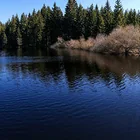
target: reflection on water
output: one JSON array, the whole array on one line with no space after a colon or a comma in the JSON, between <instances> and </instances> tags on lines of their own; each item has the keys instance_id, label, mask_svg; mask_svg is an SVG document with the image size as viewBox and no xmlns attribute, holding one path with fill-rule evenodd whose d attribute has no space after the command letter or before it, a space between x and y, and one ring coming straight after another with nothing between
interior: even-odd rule
<instances>
[{"instance_id":1,"label":"reflection on water","mask_svg":"<svg viewBox=\"0 0 140 140\"><path fill-rule=\"evenodd\" d=\"M84 78L93 84L93 80L95 82L101 80L108 86L113 83L119 88L125 89L125 80L132 79L137 80L138 76L139 76L140 66L139 61L140 63L140 58L127 57L113 56L108 56L90 53L90 52L75 50L65 50L61 49L63 50L58 50L57 52L53 51L48 52L50 51L43 52L43 56L41 51L33 51L32 54L25 52L25 54L22 53L22 50L18 50L16 55L15 53L13 57L7 56L9 57L1 57L0 61L1 63L1 68L5 67L6 71L10 71L12 75L13 74L16 74L20 76L23 74L25 75L24 77L29 74L37 75L43 82L48 81L46 82L51 82L49 77L51 76L52 77L54 81L58 82L60 79L60 77L66 76L63 78L68 81L69 87L74 88L74 84L77 84L77 82L83 80L83 77ZM2 52L3 55L6 52Z\"/></svg>"},{"instance_id":2,"label":"reflection on water","mask_svg":"<svg viewBox=\"0 0 140 140\"><path fill-rule=\"evenodd\" d=\"M1 126L0 129L0 137L3 139L24 139L27 137L31 139L49 139L53 140L58 139L65 140L78 139L82 140L91 139L133 139L139 139L140 137L139 131L140 127L140 113L139 109L140 105L140 97L139 93L140 89L139 85L140 81L140 58L114 56L110 56L95 54L85 51L60 49L56 51L52 50L47 50L43 51L39 50L28 50L6 51L2 51L0 54L0 110L1 114L0 121Z\"/></svg>"}]
</instances>

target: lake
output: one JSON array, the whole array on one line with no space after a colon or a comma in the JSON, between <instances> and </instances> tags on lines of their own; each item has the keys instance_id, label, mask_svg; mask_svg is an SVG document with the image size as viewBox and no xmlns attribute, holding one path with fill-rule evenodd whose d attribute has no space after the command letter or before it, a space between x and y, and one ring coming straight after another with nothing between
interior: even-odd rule
<instances>
[{"instance_id":1,"label":"lake","mask_svg":"<svg viewBox=\"0 0 140 140\"><path fill-rule=\"evenodd\" d=\"M95 54L90 52L75 50L69 50L61 49L59 50L33 50L1 51L0 54L0 139L3 140L51 140L101 140L105 139L120 140L133 140L131 139L140 140L140 58L119 56L110 56Z\"/></svg>"}]
</instances>

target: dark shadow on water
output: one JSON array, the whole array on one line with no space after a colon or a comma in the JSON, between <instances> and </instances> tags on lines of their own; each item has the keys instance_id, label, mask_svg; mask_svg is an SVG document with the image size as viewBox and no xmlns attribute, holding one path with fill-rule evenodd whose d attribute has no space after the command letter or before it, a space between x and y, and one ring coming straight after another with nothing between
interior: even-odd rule
<instances>
[{"instance_id":1,"label":"dark shadow on water","mask_svg":"<svg viewBox=\"0 0 140 140\"><path fill-rule=\"evenodd\" d=\"M85 78L90 82L92 83L94 81L102 80L104 81L106 85L110 85L114 81L117 87L125 88L124 81L126 76L129 77L134 78L138 76L139 76L140 68L140 58L131 57L117 56L111 56L95 54L90 52L75 50L71 50L61 49L56 51L52 50L32 50L34 49L24 50L20 49L16 51L3 51L0 53L2 57L0 61L1 61L0 69L1 68L2 70L2 66L5 66L9 72L13 73L20 74L18 75L24 74L24 77L30 73L30 74L37 75L41 80L45 82L45 81L49 82L49 78L47 77L52 77L54 81L59 82L60 78L60 77L65 76L64 79L66 78L70 87L76 86L77 81L83 80L83 78Z\"/></svg>"}]
</instances>

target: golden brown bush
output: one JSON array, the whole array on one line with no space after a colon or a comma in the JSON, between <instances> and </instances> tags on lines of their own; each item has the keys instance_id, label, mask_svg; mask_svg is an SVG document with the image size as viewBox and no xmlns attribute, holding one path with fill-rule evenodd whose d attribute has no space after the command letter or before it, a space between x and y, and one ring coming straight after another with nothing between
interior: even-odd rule
<instances>
[{"instance_id":1,"label":"golden brown bush","mask_svg":"<svg viewBox=\"0 0 140 140\"><path fill-rule=\"evenodd\" d=\"M91 50L95 52L101 53L105 53L122 54L127 54L131 55L135 54L137 55L139 54L140 44L140 28L138 27L130 26L126 26L128 27L121 27L114 30L113 31L109 36L97 36L95 43Z\"/></svg>"},{"instance_id":2,"label":"golden brown bush","mask_svg":"<svg viewBox=\"0 0 140 140\"><path fill-rule=\"evenodd\" d=\"M79 49L88 50L92 47L94 46L94 39L92 38L88 38L88 40L83 39L85 38L81 38L78 40L74 40L70 39L72 40L66 42L66 46L72 49Z\"/></svg>"},{"instance_id":3,"label":"golden brown bush","mask_svg":"<svg viewBox=\"0 0 140 140\"><path fill-rule=\"evenodd\" d=\"M126 27L121 27L113 30L112 33L108 36L103 35L99 35L95 38L97 39L92 38L88 38L86 41L84 38L80 38L79 40L75 40L65 41L61 38L58 38L58 43L55 44L55 46L59 48L63 46L63 47L68 48L75 49L79 49L86 50L98 53L109 54L121 54L136 55L140 55L140 27L128 26Z\"/></svg>"}]
</instances>

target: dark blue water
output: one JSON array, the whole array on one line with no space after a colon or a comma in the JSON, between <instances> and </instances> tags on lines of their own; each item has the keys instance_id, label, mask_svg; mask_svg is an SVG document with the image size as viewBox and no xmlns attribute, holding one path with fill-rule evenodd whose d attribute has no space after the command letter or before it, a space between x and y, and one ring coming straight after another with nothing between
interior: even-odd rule
<instances>
[{"instance_id":1,"label":"dark blue water","mask_svg":"<svg viewBox=\"0 0 140 140\"><path fill-rule=\"evenodd\" d=\"M0 140L77 140L110 140L108 139L117 140L133 140L131 139L140 140L140 58L96 55L92 53L74 50L68 51L66 50L50 51L25 51L19 50L14 52L2 51L0 54Z\"/></svg>"}]
</instances>

